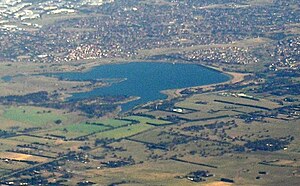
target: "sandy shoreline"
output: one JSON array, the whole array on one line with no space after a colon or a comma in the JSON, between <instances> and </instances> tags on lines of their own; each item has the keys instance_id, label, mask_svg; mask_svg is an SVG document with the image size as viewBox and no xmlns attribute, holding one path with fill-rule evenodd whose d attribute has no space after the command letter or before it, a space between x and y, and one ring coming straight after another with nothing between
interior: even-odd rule
<instances>
[{"instance_id":1,"label":"sandy shoreline","mask_svg":"<svg viewBox=\"0 0 300 186\"><path fill-rule=\"evenodd\" d=\"M177 97L181 97L182 95L180 92L186 89L196 90L201 88L205 90L209 90L213 89L214 86L219 85L223 85L234 84L242 81L246 78L244 77L251 74L232 72L225 71L222 69L218 68L201 64L201 66L218 71L231 77L231 79L225 82L218 83L206 85L191 87L179 89L174 89L161 91L161 93L165 94L169 97L166 99L172 99Z\"/></svg>"}]
</instances>

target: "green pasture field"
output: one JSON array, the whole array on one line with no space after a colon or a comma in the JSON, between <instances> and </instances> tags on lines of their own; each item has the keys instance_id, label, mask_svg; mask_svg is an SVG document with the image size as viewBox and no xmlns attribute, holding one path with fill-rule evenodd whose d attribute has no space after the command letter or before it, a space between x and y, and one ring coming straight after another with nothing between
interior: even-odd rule
<instances>
[{"instance_id":1,"label":"green pasture field","mask_svg":"<svg viewBox=\"0 0 300 186\"><path fill-rule=\"evenodd\" d=\"M55 141L57 140L42 138L44 137L36 137L30 136L20 135L22 136L17 136L9 138L7 139L9 140L21 142L30 143L37 143L44 144L52 146L55 145Z\"/></svg>"},{"instance_id":2,"label":"green pasture field","mask_svg":"<svg viewBox=\"0 0 300 186\"><path fill-rule=\"evenodd\" d=\"M0 116L0 130L12 131L14 132L18 131L23 130L26 128L28 128L32 127L32 125L28 123L20 122L22 121L17 121L3 117L4 116Z\"/></svg>"},{"instance_id":3,"label":"green pasture field","mask_svg":"<svg viewBox=\"0 0 300 186\"><path fill-rule=\"evenodd\" d=\"M131 121L128 121L116 119L103 119L105 120L94 121L97 125L98 123L101 124L110 126L114 128L123 126L128 125L132 123ZM91 122L93 122L92 120Z\"/></svg>"},{"instance_id":4,"label":"green pasture field","mask_svg":"<svg viewBox=\"0 0 300 186\"><path fill-rule=\"evenodd\" d=\"M162 125L166 124L170 124L170 122L162 120L154 119L146 117L138 116L130 116L126 117L123 119L134 120L144 124Z\"/></svg>"},{"instance_id":5,"label":"green pasture field","mask_svg":"<svg viewBox=\"0 0 300 186\"><path fill-rule=\"evenodd\" d=\"M98 133L94 136L97 138L102 138L117 139L124 138L147 130L153 128L153 126L145 124L134 124L134 125L123 127L107 131L99 133Z\"/></svg>"},{"instance_id":6,"label":"green pasture field","mask_svg":"<svg viewBox=\"0 0 300 186\"><path fill-rule=\"evenodd\" d=\"M63 131L63 128L62 130L56 129L50 129L52 130L43 131L36 134L37 136L42 137L46 136L54 139L59 140L59 139L62 140L74 138L81 136L82 136L82 133L74 132L67 132Z\"/></svg>"},{"instance_id":7,"label":"green pasture field","mask_svg":"<svg viewBox=\"0 0 300 186\"><path fill-rule=\"evenodd\" d=\"M146 112L147 114L152 115L157 117L166 118L168 117L166 116L170 116L172 115L180 117L184 115L173 112L163 111L159 110L156 110L152 111Z\"/></svg>"},{"instance_id":8,"label":"green pasture field","mask_svg":"<svg viewBox=\"0 0 300 186\"><path fill-rule=\"evenodd\" d=\"M46 131L45 131L36 135L43 136L52 135L65 137L66 138L68 139L75 138L82 136L88 135L92 133L97 133L107 129L109 129L109 127L101 125L92 125L84 123L81 123L77 124L71 124L63 126Z\"/></svg>"},{"instance_id":9,"label":"green pasture field","mask_svg":"<svg viewBox=\"0 0 300 186\"><path fill-rule=\"evenodd\" d=\"M30 124L35 127L44 127L45 125L52 124L57 120L62 120L63 124L67 119L67 117L61 114L57 113L53 110L52 109L50 113L49 114L47 109L43 108L34 107L26 106L22 106L18 107L11 107L7 109L4 111L2 116L6 119L12 120L24 123ZM46 112L44 114L43 110L44 111Z\"/></svg>"},{"instance_id":10,"label":"green pasture field","mask_svg":"<svg viewBox=\"0 0 300 186\"><path fill-rule=\"evenodd\" d=\"M110 128L102 125L93 125L82 123L79 124L72 124L58 128L58 130L65 130L65 128L68 132L72 132L81 133L84 135L93 133L97 133L104 130L108 129Z\"/></svg>"}]
</instances>

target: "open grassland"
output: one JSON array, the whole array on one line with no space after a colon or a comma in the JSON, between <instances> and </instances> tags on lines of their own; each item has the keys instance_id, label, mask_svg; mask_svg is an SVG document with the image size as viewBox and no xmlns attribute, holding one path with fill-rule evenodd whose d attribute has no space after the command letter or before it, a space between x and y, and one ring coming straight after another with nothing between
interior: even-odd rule
<instances>
[{"instance_id":1,"label":"open grassland","mask_svg":"<svg viewBox=\"0 0 300 186\"><path fill-rule=\"evenodd\" d=\"M78 124L71 124L58 127L54 127L49 130L41 132L37 134L38 136L43 137L45 136L51 138L51 137L55 138L68 139L72 139L88 135L93 133L97 133L111 128L106 126L100 125L93 125L84 123L80 123Z\"/></svg>"},{"instance_id":2,"label":"open grassland","mask_svg":"<svg viewBox=\"0 0 300 186\"><path fill-rule=\"evenodd\" d=\"M23 129L28 128L32 127L32 124L28 123L20 122L22 121L17 121L3 117L3 116L4 115L0 116L0 124L1 122L0 129L3 130L12 131L25 130Z\"/></svg>"},{"instance_id":3,"label":"open grassland","mask_svg":"<svg viewBox=\"0 0 300 186\"><path fill-rule=\"evenodd\" d=\"M82 123L78 124L73 124L58 128L58 130L62 130L67 132L71 132L82 133L80 134L85 135L93 133L97 133L107 129L109 129L109 127L98 125L91 125L89 124Z\"/></svg>"},{"instance_id":4,"label":"open grassland","mask_svg":"<svg viewBox=\"0 0 300 186\"><path fill-rule=\"evenodd\" d=\"M291 179L286 182L292 185L297 182L297 177L291 177L292 173L296 168L288 167L284 168L282 167L270 166L258 164L258 162L272 158L283 158L284 156L279 153L276 155L268 153L244 153L240 154L230 155L225 155L221 157L207 157L207 158L196 156L187 156L181 159L191 162L201 163L211 165L217 166L219 168L212 168L202 167L209 170L216 175L214 178L216 181L222 177L230 178L235 180L235 185L277 185L278 183L282 183L282 177L288 177ZM259 174L259 172L266 172L266 175ZM260 179L256 179L259 175Z\"/></svg>"},{"instance_id":5,"label":"open grassland","mask_svg":"<svg viewBox=\"0 0 300 186\"><path fill-rule=\"evenodd\" d=\"M280 137L284 136L288 134L293 136L297 136L300 129L297 122L293 121L291 121L288 123L283 124L282 120L274 119L269 119L265 121L267 122L252 122L251 124L247 124L242 121L243 120L236 120L238 127L234 128L232 128L225 132L230 136L234 138L234 137L246 135L246 134L251 135L250 139L256 139L260 136L268 135L271 136L276 137ZM296 143L300 139L295 139L294 143L295 141Z\"/></svg>"},{"instance_id":6,"label":"open grassland","mask_svg":"<svg viewBox=\"0 0 300 186\"><path fill-rule=\"evenodd\" d=\"M1 151L11 150L12 148L17 146L18 145L22 145L27 143L25 142L17 141L6 139L0 139L0 147Z\"/></svg>"},{"instance_id":7,"label":"open grassland","mask_svg":"<svg viewBox=\"0 0 300 186\"><path fill-rule=\"evenodd\" d=\"M57 120L62 120L62 122L68 121L67 120L67 116L58 113L53 110L45 110L44 108L32 107L25 107L21 106L23 107L11 107L5 110L3 114L3 117L10 120L14 120L14 121L27 123L32 125L33 126L38 127L42 127L48 124L53 124Z\"/></svg>"},{"instance_id":8,"label":"open grassland","mask_svg":"<svg viewBox=\"0 0 300 186\"><path fill-rule=\"evenodd\" d=\"M134 125L123 127L107 131L95 134L95 138L109 138L118 139L123 138L134 135L136 134L152 128L154 127L146 124L134 124Z\"/></svg>"},{"instance_id":9,"label":"open grassland","mask_svg":"<svg viewBox=\"0 0 300 186\"><path fill-rule=\"evenodd\" d=\"M120 157L133 157L133 159L137 162L146 161L148 157L148 153L149 153L148 149L144 144L129 140L125 139L124 139L119 142L116 142L109 145L115 148L123 148L127 150L125 151L119 151L115 152L116 155Z\"/></svg>"},{"instance_id":10,"label":"open grassland","mask_svg":"<svg viewBox=\"0 0 300 186\"><path fill-rule=\"evenodd\" d=\"M36 143L54 146L55 144L56 146L57 140L46 138L40 137L28 136L24 135L20 135L20 136L11 137L6 140L18 141L16 142L26 143L30 144L31 143Z\"/></svg>"},{"instance_id":11,"label":"open grassland","mask_svg":"<svg viewBox=\"0 0 300 186\"><path fill-rule=\"evenodd\" d=\"M171 143L175 136L170 135L165 133L163 135L161 129L153 129L155 130L148 131L138 135L132 137L131 139L140 141L141 142L157 144L170 143Z\"/></svg>"},{"instance_id":12,"label":"open grassland","mask_svg":"<svg viewBox=\"0 0 300 186\"><path fill-rule=\"evenodd\" d=\"M24 168L29 167L29 165L27 163L15 161L8 162L2 161L0 161L0 175L11 172L11 171L15 171L19 169L23 169Z\"/></svg>"},{"instance_id":13,"label":"open grassland","mask_svg":"<svg viewBox=\"0 0 300 186\"><path fill-rule=\"evenodd\" d=\"M264 111L280 107L280 105L274 102L267 99L251 98L252 99L237 96L237 93L219 92L220 93L206 94L200 94L194 95L188 98L183 101L178 102L175 104L175 108L177 107L183 110L181 113L169 111L161 110L156 110L149 112L157 117L164 117L172 115L189 120L207 119L219 117L223 117L234 116L243 113L247 113L259 111Z\"/></svg>"},{"instance_id":14,"label":"open grassland","mask_svg":"<svg viewBox=\"0 0 300 186\"><path fill-rule=\"evenodd\" d=\"M190 182L185 179L173 179L177 176L182 176L192 171L196 171L199 167L197 166L179 163L172 161L150 161L150 162L129 166L117 168L109 169L99 169L101 170L93 169L89 170L84 173L91 178L91 180L105 185L109 185L111 183L118 183L124 181L129 185L171 185L197 185L196 183ZM84 169L76 169L80 172L84 171Z\"/></svg>"},{"instance_id":15,"label":"open grassland","mask_svg":"<svg viewBox=\"0 0 300 186\"><path fill-rule=\"evenodd\" d=\"M63 151L63 152L67 152L71 150L72 151L78 151L78 150L81 146L88 145L92 145L93 143L93 141L87 141L89 142L81 141L70 141L72 140L66 141L62 140L58 140L57 143L57 149Z\"/></svg>"},{"instance_id":16,"label":"open grassland","mask_svg":"<svg viewBox=\"0 0 300 186\"><path fill-rule=\"evenodd\" d=\"M100 120L90 121L92 124L93 122L97 124L101 124L109 126L114 127L114 128L123 126L128 125L132 123L131 121L128 121L116 119L102 119L104 120Z\"/></svg>"},{"instance_id":17,"label":"open grassland","mask_svg":"<svg viewBox=\"0 0 300 186\"><path fill-rule=\"evenodd\" d=\"M25 76L12 77L12 80L8 82L0 82L0 86L4 91L0 92L0 96L15 95L21 95L29 93L37 92L42 91L46 91L50 92L55 90L60 89L65 91L65 93L79 91L74 87L82 87L88 84L86 82L66 81L58 81L57 78L42 76L34 76L36 77L31 76L23 75Z\"/></svg>"}]
</instances>

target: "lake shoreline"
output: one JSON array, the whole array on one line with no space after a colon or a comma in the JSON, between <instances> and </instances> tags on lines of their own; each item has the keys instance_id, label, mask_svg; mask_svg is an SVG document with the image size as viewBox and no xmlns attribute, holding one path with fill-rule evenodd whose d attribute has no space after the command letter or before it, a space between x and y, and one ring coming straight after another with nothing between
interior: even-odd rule
<instances>
[{"instance_id":1,"label":"lake shoreline","mask_svg":"<svg viewBox=\"0 0 300 186\"><path fill-rule=\"evenodd\" d=\"M88 97L86 96L105 95L113 95L117 94L131 96L137 96L143 98L144 103L141 101L130 104L121 105L127 108L126 106L131 105L135 108L134 104L143 105L146 103L154 102L158 100L164 100L169 98L171 96L164 94L165 90L182 90L191 87L195 87L203 85L207 85L223 83L232 79L229 75L218 70L210 68L206 66L188 62L177 62L145 61L132 61L128 62L123 62L98 65L88 69L84 69L84 71L66 72L57 74L60 79L64 79L80 81L90 80L94 78L100 79L121 78L128 78L127 82L120 84L115 84L102 89L99 87L88 92L74 93L74 99Z\"/></svg>"},{"instance_id":2,"label":"lake shoreline","mask_svg":"<svg viewBox=\"0 0 300 186\"><path fill-rule=\"evenodd\" d=\"M230 77L232 79L228 79L230 80L224 82L211 84L198 86L193 87L189 87L180 89L175 89L165 90L161 91L161 93L167 95L167 98L168 100L184 96L180 93L180 92L187 89L199 89L201 88L205 90L211 90L214 86L219 85L228 85L238 83L244 81L245 77L246 76L251 74L247 73L243 73L231 72L223 70L223 69L212 66L200 64L196 64L210 70L216 71L220 73L224 74Z\"/></svg>"},{"instance_id":3,"label":"lake shoreline","mask_svg":"<svg viewBox=\"0 0 300 186\"><path fill-rule=\"evenodd\" d=\"M189 64L199 66L200 68L204 68L209 70L210 71L214 71L218 73L220 73L230 78L228 80L223 82L204 85L197 86L187 87L176 89L171 89L161 90L160 93L166 96L166 97L167 98L154 100L140 105L145 105L161 100L168 100L181 97L183 96L180 92L187 89L194 90L202 88L202 89L207 90L212 90L214 86L219 85L225 85L234 84L243 81L248 74L233 72L225 71L224 69L209 65L205 64L201 64L194 62L183 61L177 60L168 61L156 60L132 60L126 59L124 60L120 59L116 59L118 60L106 61L99 64L99 62L89 62L83 63L75 69L71 67L72 65L68 69L67 71L65 68L65 72L73 72L86 73L100 66L107 65L125 64L132 63L159 63L180 64ZM102 87L97 87L100 88Z\"/></svg>"}]
</instances>

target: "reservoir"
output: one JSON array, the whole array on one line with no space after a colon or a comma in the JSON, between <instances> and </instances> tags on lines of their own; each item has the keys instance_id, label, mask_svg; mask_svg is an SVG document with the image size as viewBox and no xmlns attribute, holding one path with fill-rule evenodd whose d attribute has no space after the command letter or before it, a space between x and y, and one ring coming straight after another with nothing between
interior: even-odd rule
<instances>
[{"instance_id":1,"label":"reservoir","mask_svg":"<svg viewBox=\"0 0 300 186\"><path fill-rule=\"evenodd\" d=\"M161 93L162 90L183 88L197 86L205 85L224 82L230 79L229 76L217 71L201 66L193 64L169 63L145 62L131 62L133 63L112 64L102 65L85 72L72 72L55 74L62 79L75 80L105 80L107 81L112 80L109 86L98 88L88 92L74 93L70 99L79 99L97 96L113 95L114 96L123 95L140 97L140 99L126 103L121 106L123 111L126 111L138 105L147 103L147 102L166 98L167 96Z\"/></svg>"}]
</instances>

